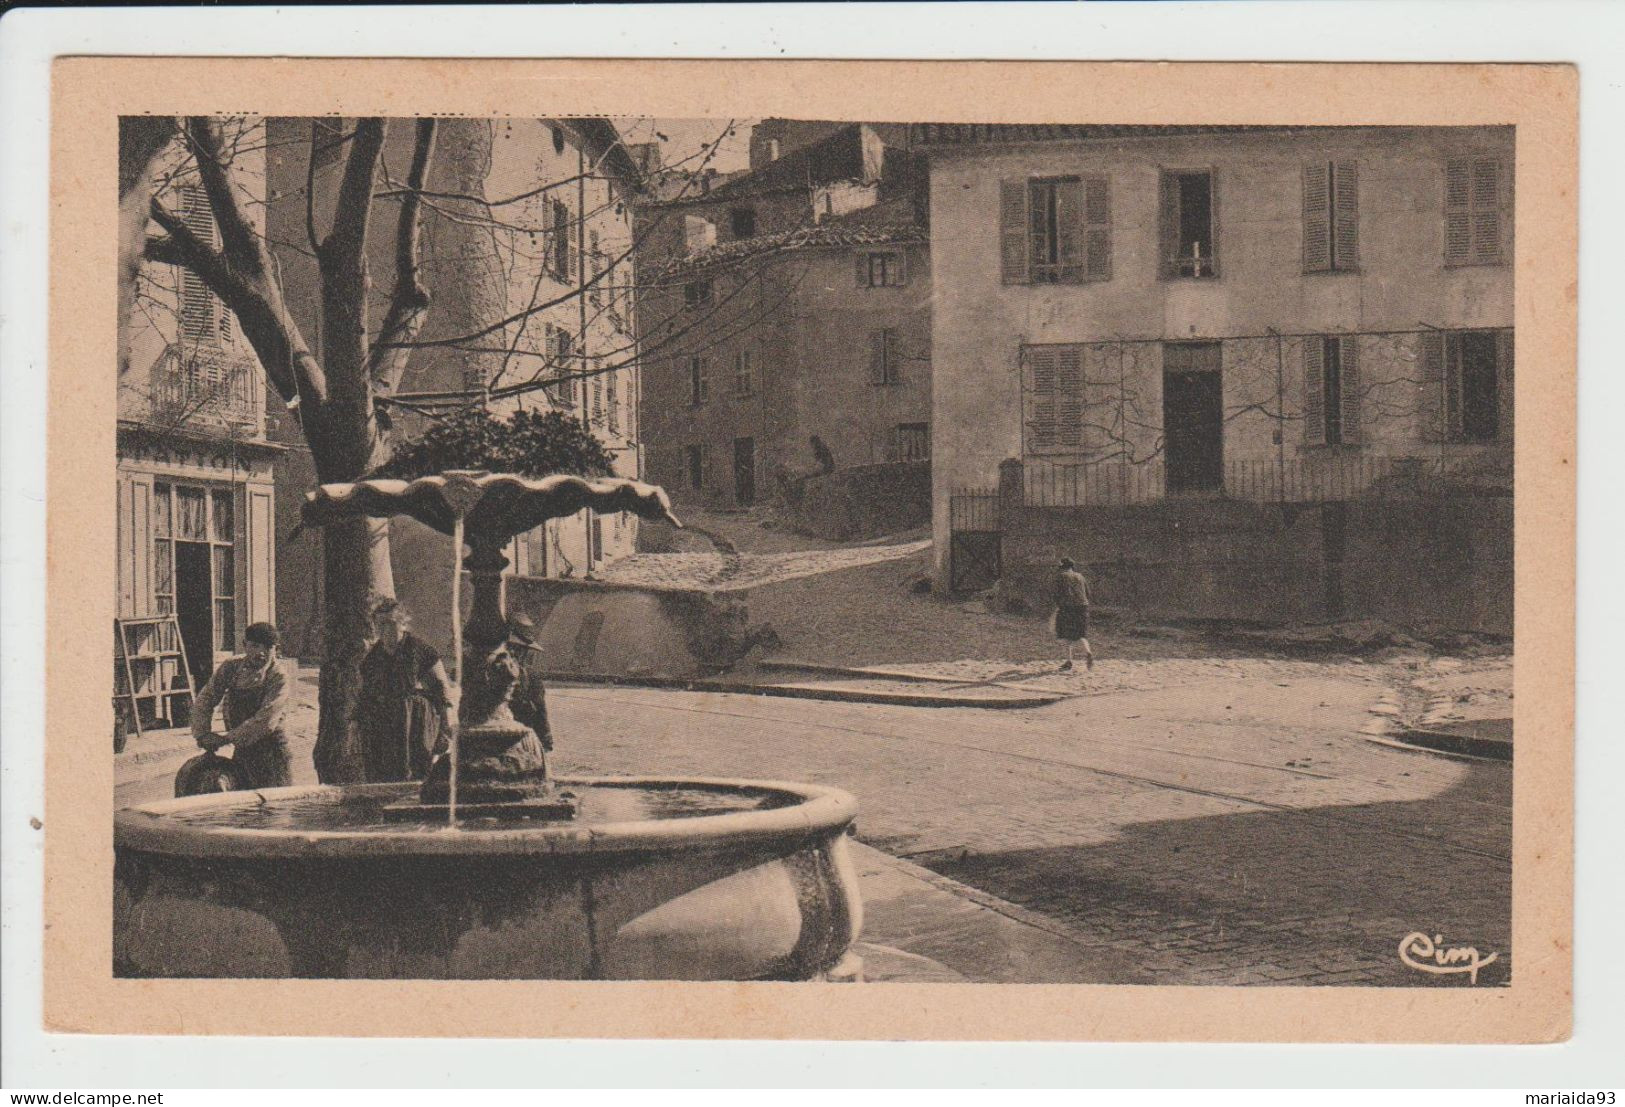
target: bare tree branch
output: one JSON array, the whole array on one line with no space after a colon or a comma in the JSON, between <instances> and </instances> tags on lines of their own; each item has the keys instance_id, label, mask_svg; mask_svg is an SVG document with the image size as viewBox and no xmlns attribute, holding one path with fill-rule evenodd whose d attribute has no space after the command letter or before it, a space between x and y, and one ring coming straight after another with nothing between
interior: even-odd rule
<instances>
[{"instance_id":1,"label":"bare tree branch","mask_svg":"<svg viewBox=\"0 0 1625 1107\"><path fill-rule=\"evenodd\" d=\"M375 389L388 393L397 386L411 353L411 349L400 344L414 340L427 317L432 297L420 280L421 190L426 181L433 153L437 130L436 119L417 120L415 146L406 192L399 211L396 232L396 280L384 321L370 351L368 373Z\"/></svg>"}]
</instances>

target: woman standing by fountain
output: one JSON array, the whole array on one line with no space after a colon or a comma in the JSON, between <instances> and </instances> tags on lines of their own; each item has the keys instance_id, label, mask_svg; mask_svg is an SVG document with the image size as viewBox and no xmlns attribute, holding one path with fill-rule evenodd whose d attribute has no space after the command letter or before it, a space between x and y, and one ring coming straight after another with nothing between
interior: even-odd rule
<instances>
[{"instance_id":1,"label":"woman standing by fountain","mask_svg":"<svg viewBox=\"0 0 1625 1107\"><path fill-rule=\"evenodd\" d=\"M436 650L408 631L409 615L396 599L384 598L371 609L376 640L362 659L356 712L357 738L366 783L423 779L442 737L449 732L456 688L448 678Z\"/></svg>"}]
</instances>

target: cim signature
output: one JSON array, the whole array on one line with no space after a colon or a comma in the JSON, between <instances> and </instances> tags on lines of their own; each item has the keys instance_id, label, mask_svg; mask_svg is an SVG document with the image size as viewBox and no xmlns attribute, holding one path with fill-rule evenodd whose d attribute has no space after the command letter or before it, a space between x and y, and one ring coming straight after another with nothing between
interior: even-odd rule
<instances>
[{"instance_id":1,"label":"cim signature","mask_svg":"<svg viewBox=\"0 0 1625 1107\"><path fill-rule=\"evenodd\" d=\"M1445 947L1442 935L1430 936L1421 932L1411 932L1401 940L1398 950L1401 961L1408 966L1431 974L1469 974L1470 981L1476 985L1480 969L1496 961L1499 953L1492 952L1483 957L1475 946Z\"/></svg>"}]
</instances>

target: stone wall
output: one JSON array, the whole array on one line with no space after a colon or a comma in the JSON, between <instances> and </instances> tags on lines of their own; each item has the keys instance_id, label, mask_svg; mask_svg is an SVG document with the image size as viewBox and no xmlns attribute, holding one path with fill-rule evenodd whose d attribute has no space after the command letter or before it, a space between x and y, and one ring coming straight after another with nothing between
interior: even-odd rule
<instances>
[{"instance_id":1,"label":"stone wall","mask_svg":"<svg viewBox=\"0 0 1625 1107\"><path fill-rule=\"evenodd\" d=\"M1219 499L1167 500L1145 504L1056 509L1009 507L1002 513L1006 592L1035 610L1047 610L1057 560L1070 555L1086 575L1094 603L1150 616L1227 619L1280 623L1378 617L1400 625L1433 625L1457 631L1511 634L1513 606L1513 505L1510 497L1460 497L1384 502L1355 502L1278 506Z\"/></svg>"},{"instance_id":2,"label":"stone wall","mask_svg":"<svg viewBox=\"0 0 1625 1107\"><path fill-rule=\"evenodd\" d=\"M918 461L853 467L791 481L777 492L796 532L839 541L879 537L926 525L931 517L930 461Z\"/></svg>"},{"instance_id":3,"label":"stone wall","mask_svg":"<svg viewBox=\"0 0 1625 1107\"><path fill-rule=\"evenodd\" d=\"M506 581L508 614L524 612L536 622L544 667L551 672L631 676L687 677L707 675L729 669L751 648L744 594L656 588L578 579L515 577Z\"/></svg>"}]
</instances>

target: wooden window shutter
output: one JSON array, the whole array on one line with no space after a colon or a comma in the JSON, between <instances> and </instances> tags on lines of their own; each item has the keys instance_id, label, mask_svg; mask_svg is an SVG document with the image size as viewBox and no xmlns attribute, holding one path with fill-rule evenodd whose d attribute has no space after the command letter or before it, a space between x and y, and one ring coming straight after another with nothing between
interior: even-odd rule
<instances>
[{"instance_id":1,"label":"wooden window shutter","mask_svg":"<svg viewBox=\"0 0 1625 1107\"><path fill-rule=\"evenodd\" d=\"M1085 280L1109 280L1111 276L1111 260L1112 248L1109 179L1103 176L1084 178L1085 250Z\"/></svg>"},{"instance_id":2,"label":"wooden window shutter","mask_svg":"<svg viewBox=\"0 0 1625 1107\"><path fill-rule=\"evenodd\" d=\"M1324 377L1324 339L1319 336L1304 337L1304 441L1306 445L1322 445L1325 441Z\"/></svg>"},{"instance_id":3,"label":"wooden window shutter","mask_svg":"<svg viewBox=\"0 0 1625 1107\"><path fill-rule=\"evenodd\" d=\"M1069 450L1077 450L1082 444L1084 413L1083 347L1074 345L1057 348L1056 357L1055 441L1059 447Z\"/></svg>"},{"instance_id":4,"label":"wooden window shutter","mask_svg":"<svg viewBox=\"0 0 1625 1107\"><path fill-rule=\"evenodd\" d=\"M870 254L861 251L856 254L856 283L858 287L871 287L869 265Z\"/></svg>"},{"instance_id":5,"label":"wooden window shutter","mask_svg":"<svg viewBox=\"0 0 1625 1107\"><path fill-rule=\"evenodd\" d=\"M1493 159L1476 159L1472 164L1472 225L1473 261L1483 263L1493 263L1500 260L1500 163Z\"/></svg>"},{"instance_id":6,"label":"wooden window shutter","mask_svg":"<svg viewBox=\"0 0 1625 1107\"><path fill-rule=\"evenodd\" d=\"M1355 335L1341 336L1339 353L1340 365L1339 394L1340 432L1343 443L1352 445L1361 443L1361 399L1362 391L1359 358L1359 338Z\"/></svg>"},{"instance_id":7,"label":"wooden window shutter","mask_svg":"<svg viewBox=\"0 0 1625 1107\"><path fill-rule=\"evenodd\" d=\"M870 332L870 384L875 385L883 385L887 383L886 374L887 342L888 330L880 329Z\"/></svg>"},{"instance_id":8,"label":"wooden window shutter","mask_svg":"<svg viewBox=\"0 0 1625 1107\"><path fill-rule=\"evenodd\" d=\"M1084 240L1086 236L1083 183L1078 180L1056 181L1056 244L1059 269L1058 278L1061 283L1077 283L1084 278Z\"/></svg>"},{"instance_id":9,"label":"wooden window shutter","mask_svg":"<svg viewBox=\"0 0 1625 1107\"><path fill-rule=\"evenodd\" d=\"M1028 434L1027 445L1029 452L1051 451L1057 447L1056 407L1058 375L1058 360L1055 347L1026 347L1025 352L1029 382L1030 410L1027 425Z\"/></svg>"},{"instance_id":10,"label":"wooden window shutter","mask_svg":"<svg viewBox=\"0 0 1625 1107\"><path fill-rule=\"evenodd\" d=\"M1331 269L1330 168L1329 163L1311 163L1303 167L1303 265L1305 272L1319 272Z\"/></svg>"},{"instance_id":11,"label":"wooden window shutter","mask_svg":"<svg viewBox=\"0 0 1625 1107\"><path fill-rule=\"evenodd\" d=\"M1029 283L1029 237L1028 184L1025 179L1000 181L1000 229L1002 282L1007 285Z\"/></svg>"},{"instance_id":12,"label":"wooden window shutter","mask_svg":"<svg viewBox=\"0 0 1625 1107\"><path fill-rule=\"evenodd\" d=\"M1338 270L1358 269L1358 234L1359 222L1358 199L1358 174L1357 163L1353 161L1338 161L1333 168L1332 198L1333 250L1333 263Z\"/></svg>"},{"instance_id":13,"label":"wooden window shutter","mask_svg":"<svg viewBox=\"0 0 1625 1107\"><path fill-rule=\"evenodd\" d=\"M1445 336L1438 331L1422 334L1419 379L1416 384L1416 405L1421 436L1425 441L1438 442L1445 439L1444 400L1445 378Z\"/></svg>"},{"instance_id":14,"label":"wooden window shutter","mask_svg":"<svg viewBox=\"0 0 1625 1107\"><path fill-rule=\"evenodd\" d=\"M1163 277L1173 277L1178 275L1178 253L1180 208L1177 176L1163 171L1160 180L1159 235L1160 271Z\"/></svg>"},{"instance_id":15,"label":"wooden window shutter","mask_svg":"<svg viewBox=\"0 0 1625 1107\"><path fill-rule=\"evenodd\" d=\"M1497 359L1498 439L1511 442L1513 433L1515 380L1514 373L1514 330L1507 329L1497 332Z\"/></svg>"},{"instance_id":16,"label":"wooden window shutter","mask_svg":"<svg viewBox=\"0 0 1625 1107\"><path fill-rule=\"evenodd\" d=\"M1465 264L1472 258L1471 165L1466 159L1453 159L1447 162L1445 174L1445 260L1447 264Z\"/></svg>"}]
</instances>

